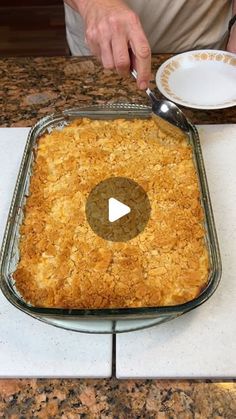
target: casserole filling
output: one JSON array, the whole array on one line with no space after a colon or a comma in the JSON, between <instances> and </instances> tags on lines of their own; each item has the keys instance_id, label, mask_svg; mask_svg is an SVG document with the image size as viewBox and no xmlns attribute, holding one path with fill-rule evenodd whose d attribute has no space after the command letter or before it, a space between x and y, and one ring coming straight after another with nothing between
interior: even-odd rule
<instances>
[{"instance_id":1,"label":"casserole filling","mask_svg":"<svg viewBox=\"0 0 236 419\"><path fill-rule=\"evenodd\" d=\"M20 260L14 276L17 288L25 300L35 306L65 308L109 308L164 306L181 304L196 298L207 284L209 273L209 257L205 240L204 217L200 199L199 183L193 161L192 149L184 135L176 130L166 129L154 118L128 120L124 119L108 120L92 120L84 118L75 121L60 131L56 130L41 137L38 144L30 187L30 193L25 205L24 218L20 233ZM151 208L150 217L144 230L134 238L125 242L115 242L103 239L92 230L87 220L85 211L86 203L91 190L99 183L110 177L126 177L138 183L148 195Z\"/></svg>"}]
</instances>

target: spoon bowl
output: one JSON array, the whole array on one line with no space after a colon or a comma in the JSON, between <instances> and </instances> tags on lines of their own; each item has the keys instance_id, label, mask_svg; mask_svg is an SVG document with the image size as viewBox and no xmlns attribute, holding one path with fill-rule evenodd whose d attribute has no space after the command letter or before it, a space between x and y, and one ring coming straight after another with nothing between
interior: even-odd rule
<instances>
[{"instance_id":1,"label":"spoon bowl","mask_svg":"<svg viewBox=\"0 0 236 419\"><path fill-rule=\"evenodd\" d=\"M172 102L168 100L158 100L153 92L148 88L146 92L150 99L152 103L152 109L153 113L173 125L178 127L179 128L183 131L187 133L189 132L189 124L187 119L182 111ZM137 71L133 69L131 73L136 80L137 78Z\"/></svg>"}]
</instances>

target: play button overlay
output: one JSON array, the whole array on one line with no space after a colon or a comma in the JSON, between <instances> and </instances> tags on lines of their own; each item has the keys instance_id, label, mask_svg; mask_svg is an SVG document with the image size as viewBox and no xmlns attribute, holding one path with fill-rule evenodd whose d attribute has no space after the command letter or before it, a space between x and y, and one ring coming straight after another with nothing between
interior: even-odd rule
<instances>
[{"instance_id":1,"label":"play button overlay","mask_svg":"<svg viewBox=\"0 0 236 419\"><path fill-rule=\"evenodd\" d=\"M97 184L91 191L87 199L86 206L86 214L87 220L94 233L106 240L117 242L125 242L135 237L144 230L149 219L151 210L150 203L147 194L141 186L133 180L123 177L111 177Z\"/></svg>"},{"instance_id":2,"label":"play button overlay","mask_svg":"<svg viewBox=\"0 0 236 419\"><path fill-rule=\"evenodd\" d=\"M110 222L112 222L116 221L122 217L130 213L131 209L126 205L114 198L109 198L108 211L108 218Z\"/></svg>"}]
</instances>

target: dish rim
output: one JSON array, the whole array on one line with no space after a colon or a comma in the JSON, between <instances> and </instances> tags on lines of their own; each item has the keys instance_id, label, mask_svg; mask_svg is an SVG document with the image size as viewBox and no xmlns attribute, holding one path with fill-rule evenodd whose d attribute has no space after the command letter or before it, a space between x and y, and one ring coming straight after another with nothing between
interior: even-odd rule
<instances>
[{"instance_id":1,"label":"dish rim","mask_svg":"<svg viewBox=\"0 0 236 419\"><path fill-rule=\"evenodd\" d=\"M21 187L24 182L25 172L30 163L30 158L33 152L32 150L37 140L52 124L62 122L67 118L71 120L90 114L96 117L103 117L116 114L117 118L126 115L131 118L138 117L151 117L151 108L145 105L129 104L120 104L83 106L80 107L67 109L59 113L55 113L47 116L39 120L31 129L28 136L19 171L8 217L0 254L0 287L3 293L10 303L22 311L34 317L41 316L64 318L62 319L71 318L97 320L111 320L156 318L165 316L169 317L178 316L193 309L202 304L214 293L220 281L221 275L221 259L212 209L207 181L198 133L196 127L189 122L189 125L193 147L195 162L199 181L199 185L205 218L210 248L208 247L212 270L209 276L208 283L199 296L187 303L171 306L145 307L111 309L113 308L101 309L68 309L35 307L27 303L17 295L9 278L10 273L6 269L9 264L9 251L13 232L16 227L15 223L21 209L19 205L20 199L24 199L22 194ZM26 185L22 190L25 192Z\"/></svg>"}]
</instances>

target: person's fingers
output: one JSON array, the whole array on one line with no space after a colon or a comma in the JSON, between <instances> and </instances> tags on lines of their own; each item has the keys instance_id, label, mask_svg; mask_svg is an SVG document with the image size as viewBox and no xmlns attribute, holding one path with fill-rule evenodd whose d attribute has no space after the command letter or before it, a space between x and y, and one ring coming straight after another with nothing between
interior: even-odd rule
<instances>
[{"instance_id":1,"label":"person's fingers","mask_svg":"<svg viewBox=\"0 0 236 419\"><path fill-rule=\"evenodd\" d=\"M140 89L144 90L148 88L148 86L151 76L151 52L149 44L142 30L136 30L131 32L130 37L130 44L133 53L135 57L135 63L136 69L138 76L137 82Z\"/></svg>"},{"instance_id":2,"label":"person's fingers","mask_svg":"<svg viewBox=\"0 0 236 419\"><path fill-rule=\"evenodd\" d=\"M127 75L130 70L130 58L128 48L128 43L126 39L123 35L119 34L116 34L112 39L112 48L113 56L115 67L117 71L120 75Z\"/></svg>"},{"instance_id":3,"label":"person's fingers","mask_svg":"<svg viewBox=\"0 0 236 419\"><path fill-rule=\"evenodd\" d=\"M111 44L111 29L107 21L103 19L97 24L96 29L96 34L94 39L95 40L93 41L98 43L100 47L101 58L103 66L106 69L113 69L114 67L114 63Z\"/></svg>"},{"instance_id":4,"label":"person's fingers","mask_svg":"<svg viewBox=\"0 0 236 419\"><path fill-rule=\"evenodd\" d=\"M86 44L93 55L95 55L100 61L102 60L101 57L101 51L100 47L97 43L93 42L91 42L87 37L85 38Z\"/></svg>"},{"instance_id":5,"label":"person's fingers","mask_svg":"<svg viewBox=\"0 0 236 419\"><path fill-rule=\"evenodd\" d=\"M101 51L100 44L98 40L97 31L95 26L94 26L87 28L85 36L85 41L92 54L95 55L101 62Z\"/></svg>"},{"instance_id":6,"label":"person's fingers","mask_svg":"<svg viewBox=\"0 0 236 419\"><path fill-rule=\"evenodd\" d=\"M106 69L113 69L115 66L113 58L112 49L110 42L103 42L101 45L101 58L103 66Z\"/></svg>"},{"instance_id":7,"label":"person's fingers","mask_svg":"<svg viewBox=\"0 0 236 419\"><path fill-rule=\"evenodd\" d=\"M113 57L111 43L111 31L109 25L104 20L98 24L94 24L88 27L86 31L86 41L92 53L100 60L102 64L105 69L112 69L115 67Z\"/></svg>"}]
</instances>

